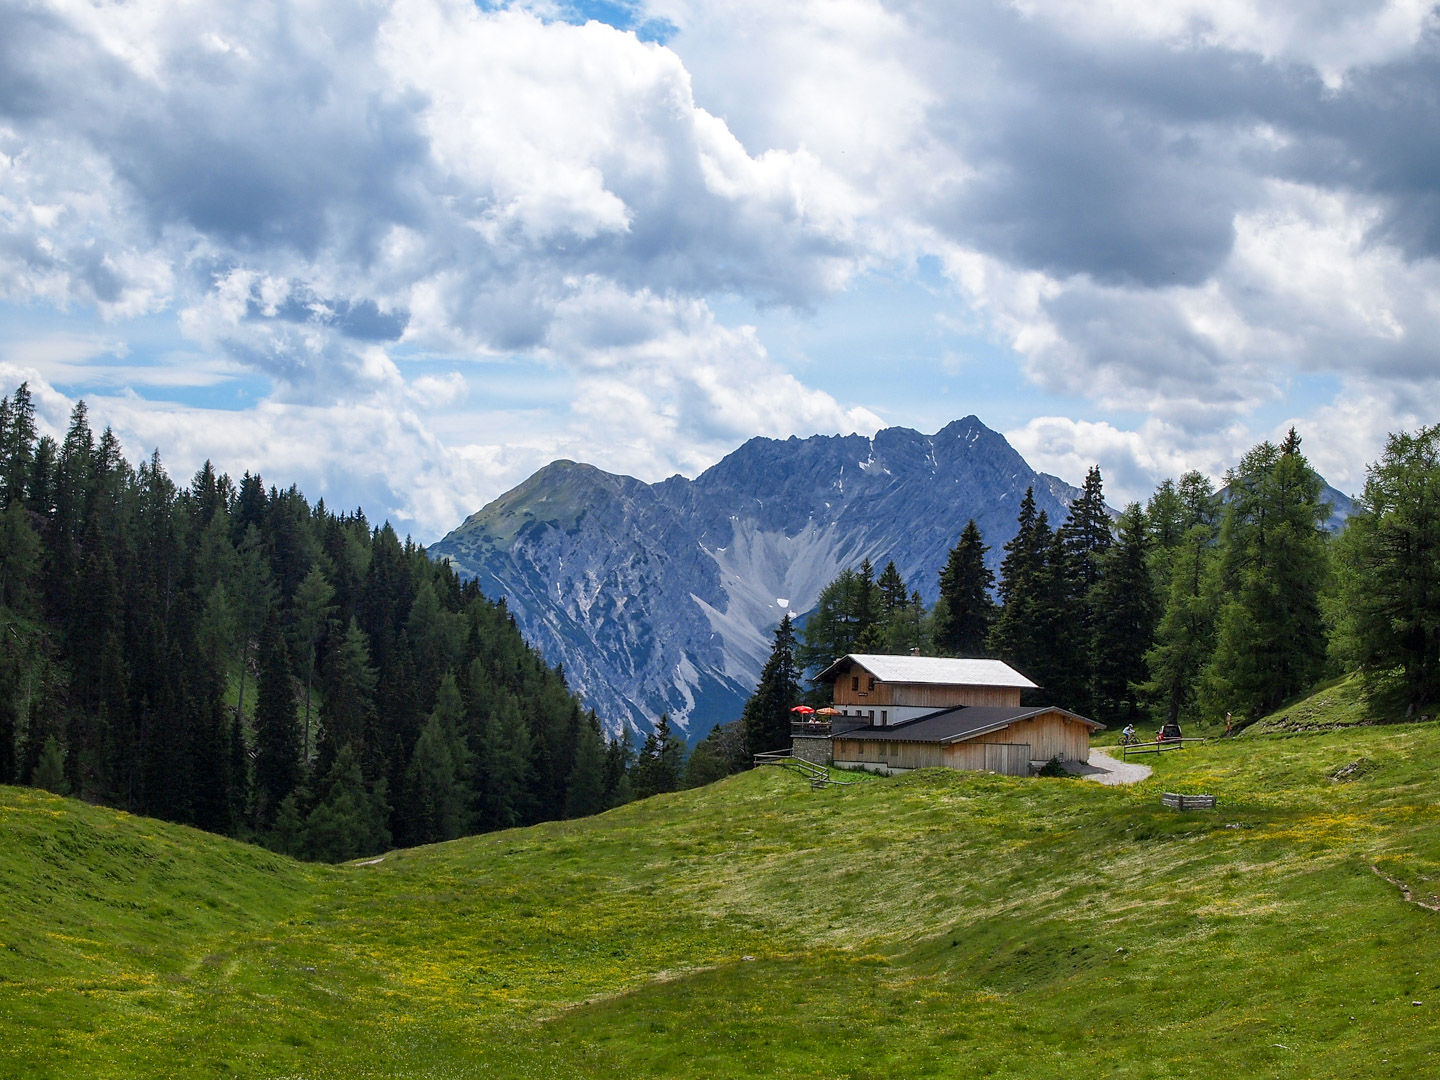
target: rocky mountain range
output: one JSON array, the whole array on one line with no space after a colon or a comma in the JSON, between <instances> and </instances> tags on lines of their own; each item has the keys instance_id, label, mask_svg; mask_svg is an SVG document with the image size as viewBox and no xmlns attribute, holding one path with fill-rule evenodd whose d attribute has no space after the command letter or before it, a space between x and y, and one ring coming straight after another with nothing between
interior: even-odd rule
<instances>
[{"instance_id":1,"label":"rocky mountain range","mask_svg":"<svg viewBox=\"0 0 1440 1080\"><path fill-rule=\"evenodd\" d=\"M904 428L888 428L874 435L751 440L691 481L678 475L653 485L570 461L553 462L473 515L430 549L493 597L504 597L522 630L615 731L622 722L645 731L665 712L692 736L738 716L770 651L773 629L785 612L808 612L826 583L868 556L878 569L892 559L911 588L933 603L940 568L968 519L976 518L997 566L1026 489L1033 486L1037 503L1058 524L1077 489L1032 469L1001 435L970 415L929 436Z\"/></svg>"},{"instance_id":2,"label":"rocky mountain range","mask_svg":"<svg viewBox=\"0 0 1440 1080\"><path fill-rule=\"evenodd\" d=\"M555 461L471 516L430 550L495 598L503 597L525 636L566 673L567 679L615 732L624 724L646 732L663 712L692 738L738 716L770 651L773 630L784 613L806 614L836 574L869 558L879 571L892 558L908 585L931 604L938 593L938 572L968 519L975 518L997 568L1026 490L1033 487L1037 504L1058 526L1079 489L1032 469L1001 435L969 415L931 436L901 427L880 430L872 439L861 435L751 440L693 480L677 475L654 485L571 461ZM1327 488L1340 517L1350 509L1345 495Z\"/></svg>"}]
</instances>

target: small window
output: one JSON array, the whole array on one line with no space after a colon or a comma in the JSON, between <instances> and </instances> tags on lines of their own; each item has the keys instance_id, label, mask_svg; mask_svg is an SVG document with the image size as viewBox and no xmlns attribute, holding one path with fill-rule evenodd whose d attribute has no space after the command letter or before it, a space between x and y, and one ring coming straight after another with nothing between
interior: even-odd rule
<instances>
[{"instance_id":1,"label":"small window","mask_svg":"<svg viewBox=\"0 0 1440 1080\"><path fill-rule=\"evenodd\" d=\"M870 709L868 716L869 721L872 726L874 725L875 715L875 711Z\"/></svg>"},{"instance_id":2,"label":"small window","mask_svg":"<svg viewBox=\"0 0 1440 1080\"><path fill-rule=\"evenodd\" d=\"M859 687L859 676L852 676L852 690L858 691Z\"/></svg>"},{"instance_id":3,"label":"small window","mask_svg":"<svg viewBox=\"0 0 1440 1080\"><path fill-rule=\"evenodd\" d=\"M875 681L873 677L868 677L868 691L873 691L875 687Z\"/></svg>"},{"instance_id":4,"label":"small window","mask_svg":"<svg viewBox=\"0 0 1440 1080\"><path fill-rule=\"evenodd\" d=\"M882 710L881 713L881 725L888 725L888 711Z\"/></svg>"}]
</instances>

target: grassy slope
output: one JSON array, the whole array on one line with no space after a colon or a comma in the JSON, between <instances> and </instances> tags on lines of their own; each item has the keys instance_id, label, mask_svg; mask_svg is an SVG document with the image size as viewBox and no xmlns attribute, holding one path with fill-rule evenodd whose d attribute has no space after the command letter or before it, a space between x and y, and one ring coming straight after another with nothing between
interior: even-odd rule
<instances>
[{"instance_id":1,"label":"grassy slope","mask_svg":"<svg viewBox=\"0 0 1440 1080\"><path fill-rule=\"evenodd\" d=\"M13 789L0 792L0 941L0 1075L67 1076L909 1076L1322 1077L1436 1075L1440 1068L1440 915L1406 902L1372 865L1424 896L1440 891L1440 724L1230 741L1161 758L1153 780L1134 788L931 772L814 793L792 775L764 769L700 791L660 797L586 821L548 825L392 854L375 866L308 868L208 836ZM1161 789L1216 792L1220 811L1180 815L1157 806ZM1327 779L1338 767L1364 758L1369 764L1352 783Z\"/></svg>"}]
</instances>

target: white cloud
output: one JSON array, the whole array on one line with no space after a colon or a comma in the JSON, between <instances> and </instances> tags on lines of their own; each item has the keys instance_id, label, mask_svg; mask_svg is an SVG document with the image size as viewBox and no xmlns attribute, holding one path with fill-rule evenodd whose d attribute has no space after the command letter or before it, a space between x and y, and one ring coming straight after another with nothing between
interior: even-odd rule
<instances>
[{"instance_id":1,"label":"white cloud","mask_svg":"<svg viewBox=\"0 0 1440 1080\"><path fill-rule=\"evenodd\" d=\"M1198 438L1180 428L1153 419L1146 422L1137 430L1126 430L1105 422L1084 421L1052 416L1035 418L1021 427L1005 433L1007 439L1035 469L1075 482L1093 465L1101 466L1107 503L1118 508L1131 501L1144 503L1159 482L1195 469L1219 481L1226 469L1233 465L1252 442L1243 425L1236 424L1223 431L1210 433Z\"/></svg>"},{"instance_id":2,"label":"white cloud","mask_svg":"<svg viewBox=\"0 0 1440 1080\"><path fill-rule=\"evenodd\" d=\"M1412 50L1427 28L1434 25L1434 7L1430 0L1356 0L1334 3L1281 3L1263 0L1011 0L1029 18L1047 20L1082 39L1108 45L1126 39L1160 42L1179 47L1195 44L1216 45L1273 59L1293 60L1313 66L1338 86L1350 69L1391 59Z\"/></svg>"},{"instance_id":3,"label":"white cloud","mask_svg":"<svg viewBox=\"0 0 1440 1080\"><path fill-rule=\"evenodd\" d=\"M1099 459L1119 492L1190 466L1214 473L1288 411L1323 428L1338 476L1436 401L1440 281L1431 6L1414 0L1357 3L1027 0L957 5L926 0L807 0L789 5L652 0L642 11L679 27L668 47L599 24L566 25L544 0L488 11L464 0L263 0L238 7L209 0L143 0L120 6L54 0L0 13L0 299L98 314L106 328L14 342L6 360L65 386L93 386L138 439L160 441L172 413L176 454L194 456L202 442L353 491L363 476L388 506L431 529L558 453L648 477L700 469L747 436L874 429L880 421L843 379L828 382L822 356L798 379L743 319L716 320L717 299L789 306L824 318L865 268L912 269L937 256L954 291L935 300L950 326L1000 342L1039 392L1086 403L1090 422L1040 418L1011 432L1042 466L1073 479ZM116 388L211 387L245 370L265 374L273 389L256 411L221 415L118 395ZM567 403L494 404L485 390L488 369L501 364L542 372ZM124 356L126 321L162 312L191 343L166 358ZM1331 406L1288 406L1295 383L1327 378L1344 388ZM307 464L297 449L306 432L330 445Z\"/></svg>"},{"instance_id":4,"label":"white cloud","mask_svg":"<svg viewBox=\"0 0 1440 1080\"><path fill-rule=\"evenodd\" d=\"M751 435L782 437L824 431L873 433L882 421L864 407L844 407L831 394L806 386L772 361L751 327L723 327L703 303L644 294L634 297L594 281L560 308L552 338L552 352L579 370L574 407L577 441L595 463L655 481L676 471L698 472Z\"/></svg>"}]
</instances>

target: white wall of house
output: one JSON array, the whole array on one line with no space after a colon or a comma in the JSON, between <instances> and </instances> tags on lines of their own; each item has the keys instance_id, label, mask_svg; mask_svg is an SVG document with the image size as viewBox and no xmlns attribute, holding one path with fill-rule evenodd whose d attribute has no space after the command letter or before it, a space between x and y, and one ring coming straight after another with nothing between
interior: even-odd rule
<instances>
[{"instance_id":1,"label":"white wall of house","mask_svg":"<svg viewBox=\"0 0 1440 1080\"><path fill-rule=\"evenodd\" d=\"M859 718L870 724L881 726L890 726L939 711L935 706L893 706L859 707L852 705L839 707L844 715Z\"/></svg>"}]
</instances>

